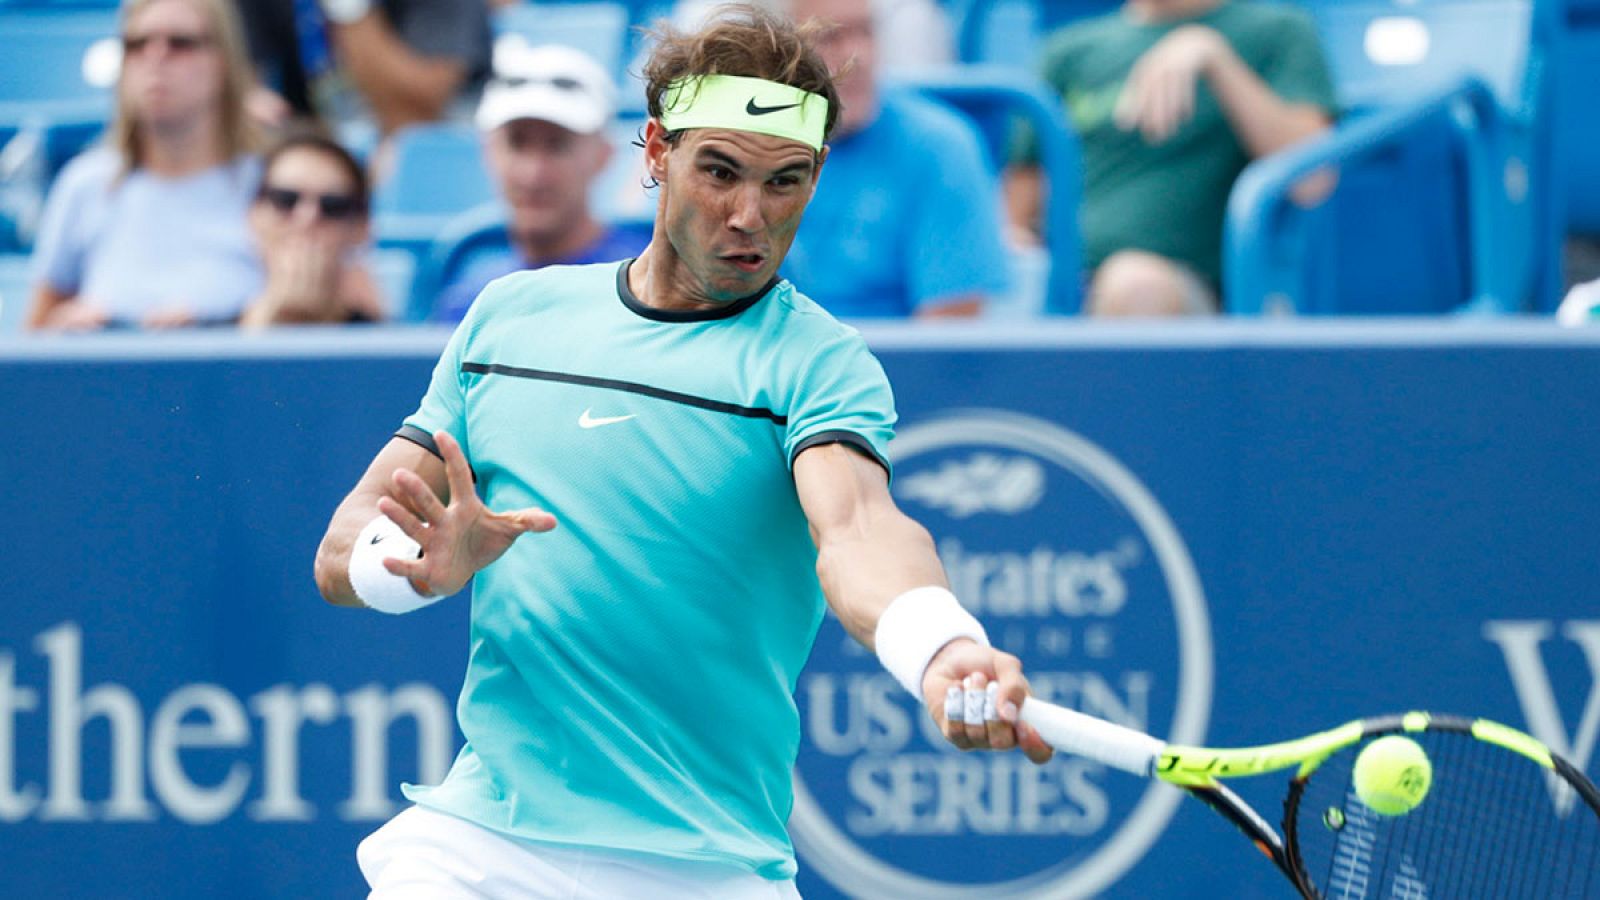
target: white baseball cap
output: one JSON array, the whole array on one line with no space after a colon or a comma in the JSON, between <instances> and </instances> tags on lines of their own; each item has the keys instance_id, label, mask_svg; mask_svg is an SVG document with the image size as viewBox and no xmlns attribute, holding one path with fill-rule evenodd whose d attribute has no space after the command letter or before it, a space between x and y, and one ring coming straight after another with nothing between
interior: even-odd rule
<instances>
[{"instance_id":1,"label":"white baseball cap","mask_svg":"<svg viewBox=\"0 0 1600 900\"><path fill-rule=\"evenodd\" d=\"M575 133L593 134L605 127L615 112L614 86L608 73L590 57L578 50L563 45L545 45L530 47L520 39L509 41L503 39L496 43L494 54L494 75L484 89L476 114L476 125L486 132L518 119L532 119L551 122Z\"/></svg>"}]
</instances>

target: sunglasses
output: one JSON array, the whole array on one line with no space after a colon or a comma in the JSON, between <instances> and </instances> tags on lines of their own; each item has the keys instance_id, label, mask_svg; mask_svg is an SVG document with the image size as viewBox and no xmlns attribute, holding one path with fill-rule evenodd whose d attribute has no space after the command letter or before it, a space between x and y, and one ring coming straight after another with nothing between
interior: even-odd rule
<instances>
[{"instance_id":1,"label":"sunglasses","mask_svg":"<svg viewBox=\"0 0 1600 900\"><path fill-rule=\"evenodd\" d=\"M122 36L121 41L124 53L127 57L139 55L158 42L163 43L169 52L175 55L188 55L210 45L213 41L209 36L190 33L151 33L137 35L131 34Z\"/></svg>"},{"instance_id":2,"label":"sunglasses","mask_svg":"<svg viewBox=\"0 0 1600 900\"><path fill-rule=\"evenodd\" d=\"M575 78L564 76L557 76L548 78L500 75L492 79L497 83L508 88L518 88L531 85L546 84L562 91L579 91L583 89L583 83Z\"/></svg>"},{"instance_id":3,"label":"sunglasses","mask_svg":"<svg viewBox=\"0 0 1600 900\"><path fill-rule=\"evenodd\" d=\"M259 193L259 198L280 214L287 215L293 212L303 200L314 200L320 217L332 221L345 221L359 217L366 212L365 204L354 194L318 194L286 188L266 186Z\"/></svg>"}]
</instances>

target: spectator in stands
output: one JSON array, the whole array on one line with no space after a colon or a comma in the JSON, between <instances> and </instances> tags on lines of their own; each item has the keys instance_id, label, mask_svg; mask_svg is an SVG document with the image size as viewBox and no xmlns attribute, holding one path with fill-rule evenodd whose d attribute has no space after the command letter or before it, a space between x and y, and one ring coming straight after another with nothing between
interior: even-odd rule
<instances>
[{"instance_id":1,"label":"spectator in stands","mask_svg":"<svg viewBox=\"0 0 1600 900\"><path fill-rule=\"evenodd\" d=\"M516 271L556 264L572 265L624 259L635 255L649 243L650 229L612 226L598 220L589 203L590 186L605 168L614 151L604 129L612 120L615 105L613 81L603 68L582 52L559 45L502 50L496 53L497 74L485 90L476 118L484 137L486 160L507 208L509 241L503 251L479 256L445 290L435 305L435 318L458 322L479 292L493 279Z\"/></svg>"},{"instance_id":2,"label":"spectator in stands","mask_svg":"<svg viewBox=\"0 0 1600 900\"><path fill-rule=\"evenodd\" d=\"M250 42L251 53L266 88L258 92L251 105L266 119L288 114L320 118L345 139L356 137L363 125L375 125L378 133L386 136L407 125L449 118L453 107L465 118L470 112L477 88L489 71L491 40L487 0L237 0Z\"/></svg>"},{"instance_id":3,"label":"spectator in stands","mask_svg":"<svg viewBox=\"0 0 1600 900\"><path fill-rule=\"evenodd\" d=\"M256 136L243 106L252 78L237 20L227 0L130 0L122 10L122 59L116 109L107 142L70 162L52 187L41 222L33 258L34 299L27 321L32 328L83 330L115 325L159 327L232 321L261 286L262 274L246 228L246 213L260 175Z\"/></svg>"},{"instance_id":4,"label":"spectator in stands","mask_svg":"<svg viewBox=\"0 0 1600 900\"><path fill-rule=\"evenodd\" d=\"M382 318L382 307L374 280L359 259L369 240L369 186L362 165L339 143L319 135L303 134L285 138L266 153L260 187L249 214L249 222L266 269L266 285L241 316L241 325L250 329L283 324L374 322Z\"/></svg>"},{"instance_id":5,"label":"spectator in stands","mask_svg":"<svg viewBox=\"0 0 1600 900\"><path fill-rule=\"evenodd\" d=\"M1223 223L1227 200L1234 180L1249 162L1328 129L1336 107L1331 78L1312 23L1304 12L1284 5L1223 0L1129 0L1118 11L1061 29L1045 46L1042 76L1061 96L1082 144L1085 178L1081 222L1089 284L1086 310L1096 315L1166 315L1214 312L1220 309ZM1030 142L1025 140L1006 182L1012 222L1037 233L1043 183Z\"/></svg>"},{"instance_id":6,"label":"spectator in stands","mask_svg":"<svg viewBox=\"0 0 1600 900\"><path fill-rule=\"evenodd\" d=\"M980 312L986 299L1004 292L1008 286L1007 261L1000 237L1000 198L974 130L957 113L903 92L880 91L876 82L878 49L872 8L858 0L791 0L791 12L798 21L815 21L824 27L816 47L834 72L843 107L817 193L803 219L784 271L834 316L848 317L971 316Z\"/></svg>"}]
</instances>

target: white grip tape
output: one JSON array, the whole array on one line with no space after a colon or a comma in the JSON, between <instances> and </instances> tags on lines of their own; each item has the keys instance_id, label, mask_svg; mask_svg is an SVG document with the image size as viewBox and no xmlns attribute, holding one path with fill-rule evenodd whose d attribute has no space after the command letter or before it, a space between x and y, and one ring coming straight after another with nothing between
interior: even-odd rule
<instances>
[{"instance_id":1,"label":"white grip tape","mask_svg":"<svg viewBox=\"0 0 1600 900\"><path fill-rule=\"evenodd\" d=\"M990 645L981 623L961 606L956 597L946 588L926 585L898 595L882 613L875 628L874 641L877 655L883 665L903 687L921 702L923 676L930 661L945 645L958 638L970 638L984 647Z\"/></svg>"},{"instance_id":2,"label":"white grip tape","mask_svg":"<svg viewBox=\"0 0 1600 900\"><path fill-rule=\"evenodd\" d=\"M963 721L972 724L985 724L984 708L986 695L983 689L968 688L964 690Z\"/></svg>"},{"instance_id":3,"label":"white grip tape","mask_svg":"<svg viewBox=\"0 0 1600 900\"><path fill-rule=\"evenodd\" d=\"M1153 775L1155 763L1165 746L1164 742L1145 733L1029 697L1021 707L1020 718L1037 731L1045 741L1057 750L1094 760L1108 766L1146 777Z\"/></svg>"},{"instance_id":4,"label":"white grip tape","mask_svg":"<svg viewBox=\"0 0 1600 900\"><path fill-rule=\"evenodd\" d=\"M421 556L420 545L402 531L399 526L386 516L380 515L365 526L356 539L352 549L349 566L349 578L356 595L368 607L390 614L407 613L439 601L440 597L423 595L417 592L408 578L390 573L383 565L384 558L416 559Z\"/></svg>"}]
</instances>

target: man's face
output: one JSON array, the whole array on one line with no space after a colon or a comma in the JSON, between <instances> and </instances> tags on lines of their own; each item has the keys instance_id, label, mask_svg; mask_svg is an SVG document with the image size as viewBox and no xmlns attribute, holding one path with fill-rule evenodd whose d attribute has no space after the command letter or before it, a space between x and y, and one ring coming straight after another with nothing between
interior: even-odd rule
<instances>
[{"instance_id":1,"label":"man's face","mask_svg":"<svg viewBox=\"0 0 1600 900\"><path fill-rule=\"evenodd\" d=\"M873 121L877 115L875 26L870 4L864 0L793 0L793 14L796 21L818 20L830 27L817 38L816 49L835 76L835 85L843 105L843 112L836 129L841 133L856 131Z\"/></svg>"},{"instance_id":2,"label":"man's face","mask_svg":"<svg viewBox=\"0 0 1600 900\"><path fill-rule=\"evenodd\" d=\"M510 210L512 232L519 236L548 239L579 221L587 208L589 187L608 162L612 149L602 135L581 135L549 122L518 118L489 132L485 142L488 165Z\"/></svg>"},{"instance_id":3,"label":"man's face","mask_svg":"<svg viewBox=\"0 0 1600 900\"><path fill-rule=\"evenodd\" d=\"M815 189L820 168L819 156L809 147L793 140L733 130L688 129L673 146L665 142L659 123L652 121L647 131L646 160L650 174L662 184L658 219L690 282L681 285L684 295L706 302L727 304L762 289L773 277L791 245L802 214Z\"/></svg>"}]
</instances>

